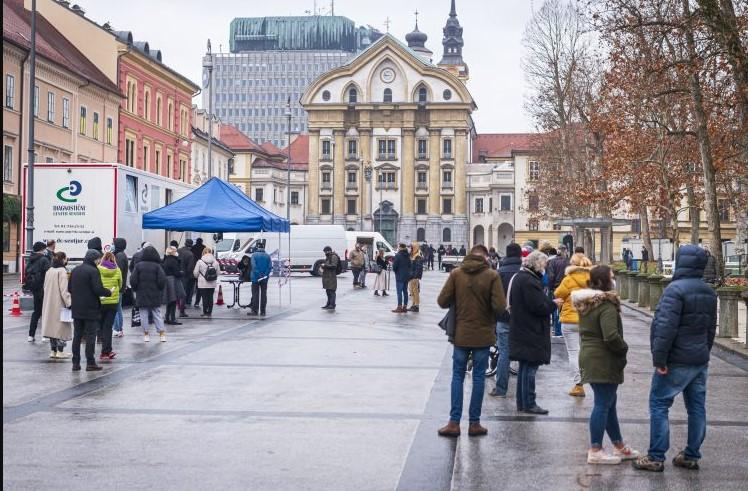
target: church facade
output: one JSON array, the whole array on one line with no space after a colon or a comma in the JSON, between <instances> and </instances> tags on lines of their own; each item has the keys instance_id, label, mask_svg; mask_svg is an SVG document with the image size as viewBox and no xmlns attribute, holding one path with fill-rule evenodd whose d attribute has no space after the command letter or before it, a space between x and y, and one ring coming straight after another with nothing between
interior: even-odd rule
<instances>
[{"instance_id":1,"label":"church facade","mask_svg":"<svg viewBox=\"0 0 748 491\"><path fill-rule=\"evenodd\" d=\"M467 68L461 57L462 39L453 4L444 37L445 56L438 66L432 63L430 51L425 47L426 35L416 29L406 36L407 46L388 33L345 65L326 72L315 80L302 96L301 102L309 117L309 172L306 223L340 224L351 230L379 230L391 243L424 240L437 244L467 245L469 232L466 187L466 174L474 128L471 115L476 106L464 83L467 77Z\"/></svg>"}]
</instances>

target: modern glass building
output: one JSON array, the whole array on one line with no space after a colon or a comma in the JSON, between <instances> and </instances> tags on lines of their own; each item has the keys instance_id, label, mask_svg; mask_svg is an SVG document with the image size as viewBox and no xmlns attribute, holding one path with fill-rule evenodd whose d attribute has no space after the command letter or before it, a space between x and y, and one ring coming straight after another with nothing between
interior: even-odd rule
<instances>
[{"instance_id":1,"label":"modern glass building","mask_svg":"<svg viewBox=\"0 0 748 491\"><path fill-rule=\"evenodd\" d=\"M230 53L207 53L205 57L212 57L213 73L212 89L203 89L203 107L208 107L209 98L213 93L213 111L222 121L233 125L258 142L269 141L282 149L287 143L287 121L285 114L287 101L290 96L292 118L291 131L297 133L307 131L306 115L299 103L299 99L309 84L318 76L346 62L381 36L380 32L370 27L356 27L352 20L341 16L307 16L295 17L234 18L230 30Z\"/></svg>"}]
</instances>

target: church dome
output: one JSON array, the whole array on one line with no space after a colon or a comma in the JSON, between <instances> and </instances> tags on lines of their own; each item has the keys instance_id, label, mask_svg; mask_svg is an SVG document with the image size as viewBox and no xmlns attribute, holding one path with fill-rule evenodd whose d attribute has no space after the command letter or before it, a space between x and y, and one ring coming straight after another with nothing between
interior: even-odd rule
<instances>
[{"instance_id":1,"label":"church dome","mask_svg":"<svg viewBox=\"0 0 748 491\"><path fill-rule=\"evenodd\" d=\"M405 39L409 47L413 48L416 47L424 47L426 42L428 38L427 34L424 33L418 30L417 22L415 28L411 33L406 34Z\"/></svg>"}]
</instances>

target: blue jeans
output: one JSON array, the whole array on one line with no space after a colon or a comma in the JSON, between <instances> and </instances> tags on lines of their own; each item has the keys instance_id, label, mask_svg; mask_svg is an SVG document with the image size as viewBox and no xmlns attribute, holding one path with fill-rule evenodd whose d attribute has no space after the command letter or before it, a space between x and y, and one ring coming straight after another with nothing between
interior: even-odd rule
<instances>
[{"instance_id":1,"label":"blue jeans","mask_svg":"<svg viewBox=\"0 0 748 491\"><path fill-rule=\"evenodd\" d=\"M112 329L115 331L120 332L123 330L123 325L124 321L123 316L122 301L123 297L121 293L119 296L116 312Z\"/></svg>"},{"instance_id":2,"label":"blue jeans","mask_svg":"<svg viewBox=\"0 0 748 491\"><path fill-rule=\"evenodd\" d=\"M500 395L506 395L508 388L510 370L509 347L509 324L502 322L497 322L496 329L498 354L496 377L496 393Z\"/></svg>"},{"instance_id":3,"label":"blue jeans","mask_svg":"<svg viewBox=\"0 0 748 491\"><path fill-rule=\"evenodd\" d=\"M407 306L408 302L408 293L407 289L408 283L407 281L404 282L396 281L396 289L398 304L400 306Z\"/></svg>"},{"instance_id":4,"label":"blue jeans","mask_svg":"<svg viewBox=\"0 0 748 491\"><path fill-rule=\"evenodd\" d=\"M450 421L459 422L462 416L463 398L463 386L469 356L472 352L473 364L472 375L473 379L469 410L469 423L479 423L485 387L485 372L488 364L489 348L463 348L455 346L453 353L453 372L451 386L451 402Z\"/></svg>"},{"instance_id":5,"label":"blue jeans","mask_svg":"<svg viewBox=\"0 0 748 491\"><path fill-rule=\"evenodd\" d=\"M616 410L618 384L607 384L591 383L594 394L594 406L590 416L589 424L591 444L591 448L602 448L603 438L606 431L612 443L617 444L623 441L617 416L617 408Z\"/></svg>"},{"instance_id":6,"label":"blue jeans","mask_svg":"<svg viewBox=\"0 0 748 491\"><path fill-rule=\"evenodd\" d=\"M535 383L536 374L539 364L523 361L519 361L519 366L517 378L517 386L516 393L517 409L522 410L529 409L537 406L536 402Z\"/></svg>"},{"instance_id":7,"label":"blue jeans","mask_svg":"<svg viewBox=\"0 0 748 491\"><path fill-rule=\"evenodd\" d=\"M675 397L682 392L688 416L688 441L684 453L687 458L697 460L701 458L699 450L706 434L706 411L705 407L708 370L708 364L695 366L687 365L669 365L667 375L661 375L655 372L653 376L649 400L650 420L650 446L647 454L654 460L664 461L666 452L669 448L669 427L668 412L673 403Z\"/></svg>"}]
</instances>

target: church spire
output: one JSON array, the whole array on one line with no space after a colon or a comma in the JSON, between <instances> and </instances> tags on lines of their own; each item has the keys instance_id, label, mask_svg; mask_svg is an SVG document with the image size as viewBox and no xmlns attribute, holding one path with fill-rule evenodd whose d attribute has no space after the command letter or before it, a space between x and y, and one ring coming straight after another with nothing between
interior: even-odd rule
<instances>
[{"instance_id":1,"label":"church spire","mask_svg":"<svg viewBox=\"0 0 748 491\"><path fill-rule=\"evenodd\" d=\"M457 18L455 0L451 0L451 7L448 19L443 30L443 56L438 65L456 75L464 81L468 80L468 69L462 58L462 49L464 44L463 37L463 28L461 27Z\"/></svg>"}]
</instances>

